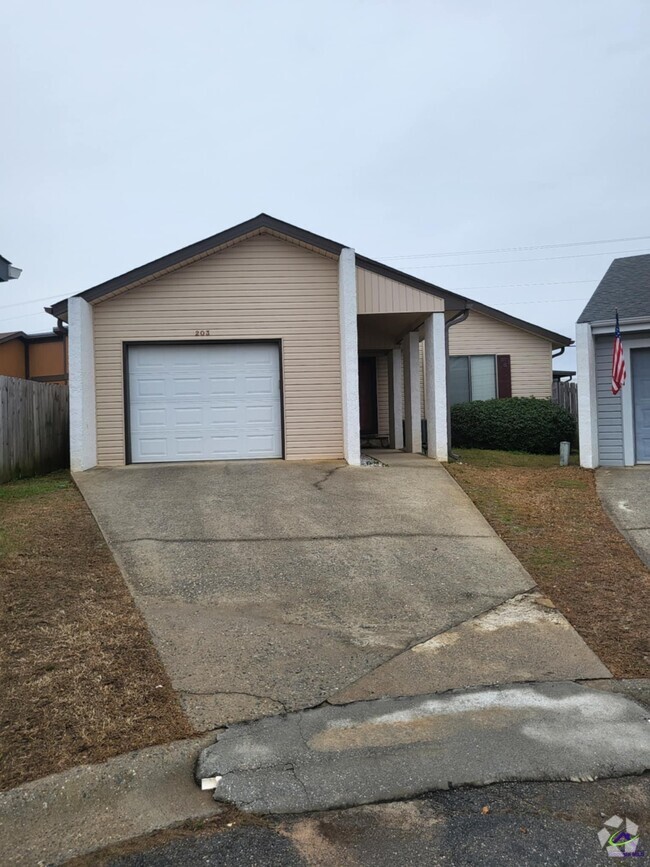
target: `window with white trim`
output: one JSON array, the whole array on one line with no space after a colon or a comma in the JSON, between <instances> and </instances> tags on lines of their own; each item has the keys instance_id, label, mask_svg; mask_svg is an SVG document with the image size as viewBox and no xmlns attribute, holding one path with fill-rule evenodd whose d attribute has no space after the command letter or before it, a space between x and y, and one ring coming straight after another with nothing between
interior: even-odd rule
<instances>
[{"instance_id":1,"label":"window with white trim","mask_svg":"<svg viewBox=\"0 0 650 867\"><path fill-rule=\"evenodd\" d=\"M497 367L495 355L473 355L471 356L450 356L449 377L448 385L451 405L474 400L485 400L497 398Z\"/></svg>"}]
</instances>

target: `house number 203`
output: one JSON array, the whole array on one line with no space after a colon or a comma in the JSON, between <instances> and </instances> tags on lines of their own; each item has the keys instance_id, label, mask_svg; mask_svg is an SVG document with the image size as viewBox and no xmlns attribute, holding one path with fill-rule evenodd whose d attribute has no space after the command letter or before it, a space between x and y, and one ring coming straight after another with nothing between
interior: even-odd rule
<instances>
[{"instance_id":1,"label":"house number 203","mask_svg":"<svg viewBox=\"0 0 650 867\"><path fill-rule=\"evenodd\" d=\"M206 336L210 336L210 331L208 330L195 330L194 335L202 337Z\"/></svg>"}]
</instances>

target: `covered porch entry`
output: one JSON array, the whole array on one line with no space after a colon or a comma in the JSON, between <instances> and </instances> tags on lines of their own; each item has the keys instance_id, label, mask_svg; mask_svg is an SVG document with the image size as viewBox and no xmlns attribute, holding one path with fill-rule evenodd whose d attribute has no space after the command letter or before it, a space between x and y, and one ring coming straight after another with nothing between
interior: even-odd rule
<instances>
[{"instance_id":1,"label":"covered porch entry","mask_svg":"<svg viewBox=\"0 0 650 867\"><path fill-rule=\"evenodd\" d=\"M376 313L359 313L357 317L358 334L360 435L362 447L380 446L415 453L423 453L423 438L427 444L426 455L446 462L448 453L445 314L443 309L431 311ZM441 299L430 296L431 302L444 304Z\"/></svg>"}]
</instances>

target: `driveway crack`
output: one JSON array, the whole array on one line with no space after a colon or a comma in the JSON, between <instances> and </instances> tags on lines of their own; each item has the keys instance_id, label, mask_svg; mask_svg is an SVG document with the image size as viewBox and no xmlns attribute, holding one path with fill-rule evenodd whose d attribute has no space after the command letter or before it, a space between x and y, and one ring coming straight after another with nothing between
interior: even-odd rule
<instances>
[{"instance_id":1,"label":"driveway crack","mask_svg":"<svg viewBox=\"0 0 650 867\"><path fill-rule=\"evenodd\" d=\"M242 691L237 691L215 690L203 691L183 689L177 691L183 695L188 695L200 697L205 696L239 696L251 698L256 700L267 701L278 705L285 713L289 712L285 703L279 699L274 697L264 695L260 695Z\"/></svg>"},{"instance_id":2,"label":"driveway crack","mask_svg":"<svg viewBox=\"0 0 650 867\"><path fill-rule=\"evenodd\" d=\"M426 533L392 532L388 531L367 533L349 534L297 536L263 537L247 537L241 536L231 537L189 538L167 538L148 536L113 540L114 544L133 544L141 542L180 544L215 544L242 543L247 544L256 543L353 541L357 539L425 539L448 538L456 539L481 538L489 539L494 537L492 533L470 534L446 533L436 532Z\"/></svg>"},{"instance_id":3,"label":"driveway crack","mask_svg":"<svg viewBox=\"0 0 650 867\"><path fill-rule=\"evenodd\" d=\"M325 471L323 478L313 483L313 487L319 491L322 491L322 486L332 477L334 473L338 471L342 467L335 467L335 468Z\"/></svg>"}]
</instances>

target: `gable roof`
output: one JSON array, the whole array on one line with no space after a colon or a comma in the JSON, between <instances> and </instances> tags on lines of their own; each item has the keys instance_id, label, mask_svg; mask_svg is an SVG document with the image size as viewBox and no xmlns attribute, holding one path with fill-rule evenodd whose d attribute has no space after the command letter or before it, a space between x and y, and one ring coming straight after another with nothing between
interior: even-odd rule
<instances>
[{"instance_id":1,"label":"gable roof","mask_svg":"<svg viewBox=\"0 0 650 867\"><path fill-rule=\"evenodd\" d=\"M141 266L77 294L89 302L96 301L135 284L151 279L167 270L174 269L196 258L243 239L265 231L288 238L326 254L338 257L347 246L262 213L256 217ZM357 266L414 288L444 298L448 310L461 310L469 308L548 340L556 347L567 346L572 343L572 339L512 316L499 310L443 288L369 258L356 254ZM44 310L62 320L67 320L67 297Z\"/></svg>"},{"instance_id":2,"label":"gable roof","mask_svg":"<svg viewBox=\"0 0 650 867\"><path fill-rule=\"evenodd\" d=\"M613 261L591 297L579 318L577 323L614 320L617 308L620 319L646 317L650 317L650 253L635 256L618 258Z\"/></svg>"}]
</instances>

